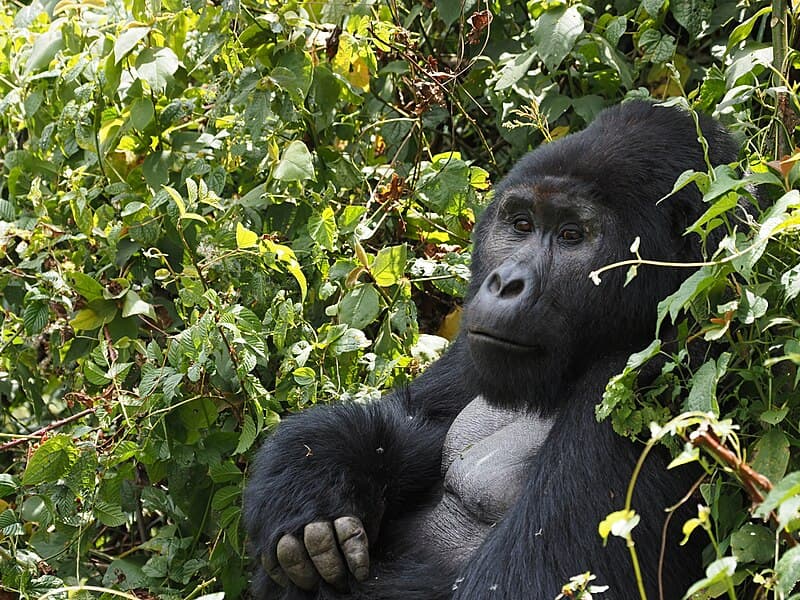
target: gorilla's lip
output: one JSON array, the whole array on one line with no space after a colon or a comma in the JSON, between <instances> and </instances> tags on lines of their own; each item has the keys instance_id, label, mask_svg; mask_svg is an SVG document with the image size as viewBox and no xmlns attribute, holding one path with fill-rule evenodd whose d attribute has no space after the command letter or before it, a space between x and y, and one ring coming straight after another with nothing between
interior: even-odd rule
<instances>
[{"instance_id":1,"label":"gorilla's lip","mask_svg":"<svg viewBox=\"0 0 800 600\"><path fill-rule=\"evenodd\" d=\"M538 346L521 342L498 336L496 334L476 329L468 329L468 336L480 342L486 343L486 342L512 350L528 352L538 350Z\"/></svg>"}]
</instances>

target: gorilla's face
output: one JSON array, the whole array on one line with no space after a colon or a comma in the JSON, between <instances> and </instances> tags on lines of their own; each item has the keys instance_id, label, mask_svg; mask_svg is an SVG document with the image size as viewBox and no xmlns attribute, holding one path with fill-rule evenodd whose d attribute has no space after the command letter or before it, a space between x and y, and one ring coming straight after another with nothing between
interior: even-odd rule
<instances>
[{"instance_id":1,"label":"gorilla's face","mask_svg":"<svg viewBox=\"0 0 800 600\"><path fill-rule=\"evenodd\" d=\"M557 385L565 369L575 368L575 357L590 357L600 329L607 330L604 311L599 309L603 290L591 283L590 272L621 257L628 248L615 241L625 237L618 232L618 225L596 198L589 187L571 179L560 177L541 177L531 182L499 187L497 200L487 210L479 227L473 274L473 290L466 307L464 328L479 385L498 403L521 388Z\"/></svg>"}]
</instances>

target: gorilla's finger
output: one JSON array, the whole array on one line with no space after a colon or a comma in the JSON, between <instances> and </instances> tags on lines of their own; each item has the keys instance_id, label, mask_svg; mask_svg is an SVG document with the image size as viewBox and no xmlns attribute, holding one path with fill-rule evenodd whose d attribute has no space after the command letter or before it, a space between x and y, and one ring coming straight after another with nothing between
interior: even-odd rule
<instances>
[{"instance_id":1,"label":"gorilla's finger","mask_svg":"<svg viewBox=\"0 0 800 600\"><path fill-rule=\"evenodd\" d=\"M260 557L262 566L264 570L274 582L283 587L288 586L289 580L285 572L281 569L276 556L272 553L262 553Z\"/></svg>"},{"instance_id":2,"label":"gorilla's finger","mask_svg":"<svg viewBox=\"0 0 800 600\"><path fill-rule=\"evenodd\" d=\"M315 589L319 581L319 576L302 542L292 535L287 534L280 538L277 547L277 558L280 565L290 580L298 587L304 590L310 591Z\"/></svg>"},{"instance_id":3,"label":"gorilla's finger","mask_svg":"<svg viewBox=\"0 0 800 600\"><path fill-rule=\"evenodd\" d=\"M337 544L333 526L329 521L311 523L305 526L304 533L304 543L310 557L320 576L328 583L342 589L346 587L347 577L347 570Z\"/></svg>"},{"instance_id":4,"label":"gorilla's finger","mask_svg":"<svg viewBox=\"0 0 800 600\"><path fill-rule=\"evenodd\" d=\"M358 581L365 581L369 575L369 559L368 540L362 522L357 517L346 516L335 519L334 524L338 541L346 560L350 571Z\"/></svg>"}]
</instances>

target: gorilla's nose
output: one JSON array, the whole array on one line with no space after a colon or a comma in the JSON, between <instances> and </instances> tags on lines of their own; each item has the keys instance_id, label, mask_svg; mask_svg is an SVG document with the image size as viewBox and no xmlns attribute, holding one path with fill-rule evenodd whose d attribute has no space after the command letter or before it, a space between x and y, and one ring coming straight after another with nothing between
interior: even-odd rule
<instances>
[{"instance_id":1,"label":"gorilla's nose","mask_svg":"<svg viewBox=\"0 0 800 600\"><path fill-rule=\"evenodd\" d=\"M510 299L518 296L525 290L525 282L522 277L514 276L504 278L497 270L490 275L487 284L488 290L495 296L502 299Z\"/></svg>"}]
</instances>

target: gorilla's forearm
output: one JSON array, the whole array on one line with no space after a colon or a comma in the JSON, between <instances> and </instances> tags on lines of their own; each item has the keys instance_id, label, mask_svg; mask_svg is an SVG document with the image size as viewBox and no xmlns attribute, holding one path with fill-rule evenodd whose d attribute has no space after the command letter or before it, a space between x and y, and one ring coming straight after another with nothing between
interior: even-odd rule
<instances>
[{"instance_id":1,"label":"gorilla's forearm","mask_svg":"<svg viewBox=\"0 0 800 600\"><path fill-rule=\"evenodd\" d=\"M421 487L432 485L439 476L441 446L447 427L410 415L406 399L401 395L393 395L371 405L353 404L319 407L286 420L260 451L251 475L251 484L245 499L245 511L249 521L261 530L253 537L267 548L283 534L294 532L313 519L330 518L351 514L363 519L368 529L376 528L385 510L403 502L404 496ZM292 516L279 524L270 523L270 506L291 507ZM340 497L339 490L347 490L346 496Z\"/></svg>"}]
</instances>

